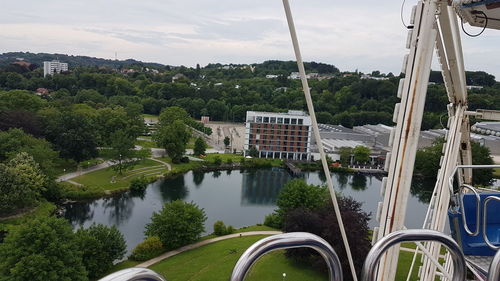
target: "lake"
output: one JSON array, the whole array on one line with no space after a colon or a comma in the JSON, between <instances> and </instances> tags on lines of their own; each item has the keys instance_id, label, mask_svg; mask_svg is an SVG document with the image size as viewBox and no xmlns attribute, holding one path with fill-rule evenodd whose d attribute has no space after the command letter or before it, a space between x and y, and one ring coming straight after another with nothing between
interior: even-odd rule
<instances>
[{"instance_id":1,"label":"lake","mask_svg":"<svg viewBox=\"0 0 500 281\"><path fill-rule=\"evenodd\" d=\"M129 192L107 198L103 198L91 201L67 204L65 216L75 228L82 227L88 227L94 223L98 223L110 226L115 225L123 234L126 240L129 253L139 243L144 239L144 227L150 220L152 213L160 210L165 202L180 199L190 202L194 202L206 211L207 219L205 224L206 234L212 233L214 221L221 220L227 225L231 225L237 228L262 223L266 215L272 213L276 206L275 202L283 185L292 179L288 172L278 167L268 169L222 171L208 172L190 172L171 179L163 179L150 184L142 194L133 194ZM332 179L336 190L346 196L350 196L363 203L363 210L372 213L370 224L372 228L379 224L374 220L378 202L383 200L380 194L381 179L375 176L358 174L333 174ZM410 195L406 223L406 228L421 228L427 207L427 203L421 202L418 196ZM326 184L325 177L319 172L305 172L302 178L311 184L321 185Z\"/></svg>"}]
</instances>

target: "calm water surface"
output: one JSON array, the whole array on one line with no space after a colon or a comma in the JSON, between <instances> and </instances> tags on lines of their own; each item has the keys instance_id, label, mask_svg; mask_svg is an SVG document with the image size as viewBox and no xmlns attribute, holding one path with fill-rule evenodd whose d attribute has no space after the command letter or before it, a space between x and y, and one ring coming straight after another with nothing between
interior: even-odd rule
<instances>
[{"instance_id":1,"label":"calm water surface","mask_svg":"<svg viewBox=\"0 0 500 281\"><path fill-rule=\"evenodd\" d=\"M221 220L227 225L231 225L237 228L262 223L265 216L273 212L278 194L284 184L293 179L285 170L273 168L260 170L201 172L190 172L173 179L160 180L149 185L144 194L133 194L129 192L112 197L86 202L67 204L65 216L75 228L80 227L87 227L94 223L117 226L125 237L129 251L144 239L144 227L148 223L153 212L160 210L165 202L180 199L190 202L194 202L204 209L208 218L205 224L206 233L212 233L214 221ZM333 174L334 187L344 195L349 196L363 203L363 210L373 213L370 227L374 227L377 223L374 218L378 202L382 200L380 193L381 180L374 176L337 174ZM420 202L418 198L412 195L408 202L408 209L406 223L407 228L421 228L427 207L426 203ZM304 173L303 177L309 184L325 184L325 177L318 172Z\"/></svg>"}]
</instances>

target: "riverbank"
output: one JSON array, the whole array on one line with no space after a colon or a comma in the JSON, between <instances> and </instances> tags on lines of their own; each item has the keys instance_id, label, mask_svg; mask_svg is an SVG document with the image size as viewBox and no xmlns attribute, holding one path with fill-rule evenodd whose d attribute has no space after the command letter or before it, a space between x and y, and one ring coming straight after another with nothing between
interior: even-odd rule
<instances>
[{"instance_id":1,"label":"riverbank","mask_svg":"<svg viewBox=\"0 0 500 281\"><path fill-rule=\"evenodd\" d=\"M167 179L176 177L189 171L202 172L247 169L278 167L282 167L282 161L278 159L261 159L257 158L247 159L240 155L234 154L209 154L198 161L190 161L186 163L182 163L174 164L169 157L155 158L151 158L144 161L156 161L164 164L163 168L158 165L153 165L151 163L142 163L136 166L134 170L126 171L120 178L108 165L103 165L101 169L95 169L78 176L68 177L64 175L60 177L66 180L59 183L61 187L63 196L67 200L76 201L94 199L113 196L130 190L130 185L133 179L143 176L147 182L151 183L163 178Z\"/></svg>"},{"instance_id":2,"label":"riverbank","mask_svg":"<svg viewBox=\"0 0 500 281\"><path fill-rule=\"evenodd\" d=\"M109 165L102 165L102 168L97 170L92 168L84 176L72 177L60 176L66 180L62 185L64 197L70 200L85 200L113 196L130 190L131 181L139 176L144 176L147 182L151 183L161 178L173 178L190 171L201 172L233 170L277 167L286 168L283 160L279 159L247 158L237 154L226 154L212 153L200 158L200 162L192 160L186 163L182 163L174 164L169 157L151 158L148 160L162 162L167 168L163 169L159 166L142 164L134 170L126 171L124 178L128 180L122 181L109 167ZM330 172L340 173L383 174L386 172L380 170L374 169L335 167L331 166ZM318 162L295 162L295 165L302 171L321 171L323 166ZM145 170L136 172L141 169Z\"/></svg>"}]
</instances>

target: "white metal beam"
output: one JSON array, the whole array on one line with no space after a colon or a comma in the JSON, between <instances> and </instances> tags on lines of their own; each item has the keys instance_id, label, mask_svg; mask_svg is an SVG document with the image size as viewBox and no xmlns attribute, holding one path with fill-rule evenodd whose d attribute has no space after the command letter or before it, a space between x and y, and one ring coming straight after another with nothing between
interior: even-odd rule
<instances>
[{"instance_id":1,"label":"white metal beam","mask_svg":"<svg viewBox=\"0 0 500 281\"><path fill-rule=\"evenodd\" d=\"M407 59L406 72L401 98L401 102L394 134L394 140L388 172L388 177L379 230L378 239L390 233L403 228L417 147L419 137L432 58L437 32L435 28L437 8L437 0L427 0L418 2L414 28L410 45L411 49ZM399 247L394 247L381 258L377 280L386 281L394 280L399 253Z\"/></svg>"}]
</instances>

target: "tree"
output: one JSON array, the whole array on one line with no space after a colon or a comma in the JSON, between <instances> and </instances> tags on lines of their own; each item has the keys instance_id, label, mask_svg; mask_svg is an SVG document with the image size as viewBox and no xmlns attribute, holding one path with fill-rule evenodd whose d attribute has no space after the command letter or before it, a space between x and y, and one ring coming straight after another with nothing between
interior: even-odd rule
<instances>
[{"instance_id":1,"label":"tree","mask_svg":"<svg viewBox=\"0 0 500 281\"><path fill-rule=\"evenodd\" d=\"M86 229L80 228L75 234L78 247L82 253L83 264L87 270L89 279L93 280L100 277L112 267L114 261L123 258L126 252L126 243L124 237L116 227L116 226L109 227L101 224L93 225Z\"/></svg>"},{"instance_id":2,"label":"tree","mask_svg":"<svg viewBox=\"0 0 500 281\"><path fill-rule=\"evenodd\" d=\"M291 210L301 208L308 210L313 210L321 207L326 204L326 200L328 197L328 191L325 187L316 185L308 185L304 180L296 179L286 183L278 195L277 204L278 209L274 210L278 216L277 221L282 223L287 213Z\"/></svg>"},{"instance_id":3,"label":"tree","mask_svg":"<svg viewBox=\"0 0 500 281\"><path fill-rule=\"evenodd\" d=\"M55 165L59 158L58 153L52 149L52 145L50 143L43 139L36 138L26 133L19 129L11 129L4 132L0 132L0 161L9 159L21 152L25 152L32 156L34 161L40 165L40 169L47 175L52 176L55 174Z\"/></svg>"},{"instance_id":4,"label":"tree","mask_svg":"<svg viewBox=\"0 0 500 281\"><path fill-rule=\"evenodd\" d=\"M40 117L35 113L23 110L13 110L1 111L0 109L0 131L6 131L12 128L20 128L25 132L34 136L38 137L42 137L42 125Z\"/></svg>"},{"instance_id":5,"label":"tree","mask_svg":"<svg viewBox=\"0 0 500 281\"><path fill-rule=\"evenodd\" d=\"M226 136L223 141L226 148L227 147L230 145L230 138L227 136Z\"/></svg>"},{"instance_id":6,"label":"tree","mask_svg":"<svg viewBox=\"0 0 500 281\"><path fill-rule=\"evenodd\" d=\"M426 180L433 180L437 177L437 173L440 167L440 159L442 155L442 150L444 142L444 139L440 138L435 140L432 146L417 150L415 162L414 174L422 177ZM493 164L489 149L476 142L471 142L472 160L472 165L489 165ZM488 185L493 177L492 170L490 169L475 169L473 172L473 184L480 185Z\"/></svg>"},{"instance_id":7,"label":"tree","mask_svg":"<svg viewBox=\"0 0 500 281\"><path fill-rule=\"evenodd\" d=\"M369 161L370 159L370 154L371 152L369 148L368 147L359 145L360 146L357 146L353 149L354 159L357 162L365 163Z\"/></svg>"},{"instance_id":8,"label":"tree","mask_svg":"<svg viewBox=\"0 0 500 281\"><path fill-rule=\"evenodd\" d=\"M340 161L343 167L347 167L350 165L351 161L352 148L348 147L340 147L339 150L340 157Z\"/></svg>"},{"instance_id":9,"label":"tree","mask_svg":"<svg viewBox=\"0 0 500 281\"><path fill-rule=\"evenodd\" d=\"M208 110L210 117L213 120L217 120L221 121L225 119L228 108L224 102L225 101L215 99L211 99L207 102L206 107L207 111Z\"/></svg>"},{"instance_id":10,"label":"tree","mask_svg":"<svg viewBox=\"0 0 500 281\"><path fill-rule=\"evenodd\" d=\"M60 155L65 158L71 158L78 162L92 158L97 156L98 132L98 125L94 122L95 118L92 111L87 111L87 108L78 111L71 108L66 108L62 111L51 109L43 112L45 126L44 131L48 140L55 145L56 149L60 151Z\"/></svg>"},{"instance_id":11,"label":"tree","mask_svg":"<svg viewBox=\"0 0 500 281\"><path fill-rule=\"evenodd\" d=\"M134 138L127 135L125 131L121 130L118 130L111 134L111 143L110 147L106 152L111 160L118 164L111 166L121 175L123 170L132 167L133 163L132 159L135 155L134 146Z\"/></svg>"},{"instance_id":12,"label":"tree","mask_svg":"<svg viewBox=\"0 0 500 281\"><path fill-rule=\"evenodd\" d=\"M46 177L41 171L38 165L31 156L24 152L21 152L5 164L0 163L0 216L9 214L17 210L35 205L41 194L46 188Z\"/></svg>"},{"instance_id":13,"label":"tree","mask_svg":"<svg viewBox=\"0 0 500 281\"><path fill-rule=\"evenodd\" d=\"M10 91L3 91L5 92L0 91L0 110L22 110L31 112L35 112L47 105L47 102L41 98L28 91L16 90Z\"/></svg>"},{"instance_id":14,"label":"tree","mask_svg":"<svg viewBox=\"0 0 500 281\"><path fill-rule=\"evenodd\" d=\"M150 223L146 225L146 229L145 233L148 237L153 236L158 236L168 251L197 241L204 230L204 223L207 218L203 209L201 209L194 203L188 203L180 200L176 200L165 204L160 212L154 212Z\"/></svg>"},{"instance_id":15,"label":"tree","mask_svg":"<svg viewBox=\"0 0 500 281\"><path fill-rule=\"evenodd\" d=\"M159 120L161 124L170 124L178 120L183 121L186 125L190 118L191 119L188 113L183 108L176 106L173 106L163 109L159 117Z\"/></svg>"},{"instance_id":16,"label":"tree","mask_svg":"<svg viewBox=\"0 0 500 281\"><path fill-rule=\"evenodd\" d=\"M249 150L248 155L252 157L257 157L259 156L259 152L256 148L255 146L250 146Z\"/></svg>"},{"instance_id":17,"label":"tree","mask_svg":"<svg viewBox=\"0 0 500 281\"><path fill-rule=\"evenodd\" d=\"M493 160L490 155L490 151L488 147L482 146L477 142L471 142L472 158L472 165L492 165L494 164ZM493 177L493 169L474 169L473 172L473 184L480 185L489 185Z\"/></svg>"},{"instance_id":18,"label":"tree","mask_svg":"<svg viewBox=\"0 0 500 281\"><path fill-rule=\"evenodd\" d=\"M64 219L50 217L46 217L30 221L11 230L6 237L4 243L0 244L0 280L5 281L23 281L27 280L40 281L48 281L69 280L84 281L88 280L86 271L82 261L82 256L79 250L73 233L70 224Z\"/></svg>"},{"instance_id":19,"label":"tree","mask_svg":"<svg viewBox=\"0 0 500 281\"><path fill-rule=\"evenodd\" d=\"M191 133L183 121L177 120L172 123L168 125L161 123L159 128L155 136L155 140L156 140L158 144L165 148L166 152L172 159L173 163L179 163L182 157L185 152L186 145L189 140Z\"/></svg>"},{"instance_id":20,"label":"tree","mask_svg":"<svg viewBox=\"0 0 500 281\"><path fill-rule=\"evenodd\" d=\"M344 272L350 272L349 265L339 228L338 222L332 205L330 203L319 208L311 209L298 208L289 210L285 217L283 230L286 232L294 232L303 231L315 234L326 240L334 249L339 256L342 266ZM356 271L359 277L365 259L371 247L369 237L370 233L368 223L370 219L370 215L363 211L360 203L349 197L339 197L338 201L347 234L349 232L348 239L350 245ZM316 267L320 267L325 270L323 259L313 250L303 248L301 249L286 250L286 256L293 259L302 261L300 263L309 263ZM351 274L344 274L345 280L352 280Z\"/></svg>"},{"instance_id":21,"label":"tree","mask_svg":"<svg viewBox=\"0 0 500 281\"><path fill-rule=\"evenodd\" d=\"M204 155L206 150L207 145L206 144L204 140L200 137L198 137L195 141L194 148L193 153L194 151L194 155Z\"/></svg>"}]
</instances>

